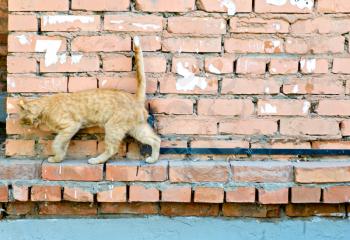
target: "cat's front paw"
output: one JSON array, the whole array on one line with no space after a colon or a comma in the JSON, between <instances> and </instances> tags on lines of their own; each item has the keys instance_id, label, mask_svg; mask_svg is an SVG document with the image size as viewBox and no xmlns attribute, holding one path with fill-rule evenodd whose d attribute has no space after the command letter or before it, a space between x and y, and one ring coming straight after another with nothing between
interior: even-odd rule
<instances>
[{"instance_id":1,"label":"cat's front paw","mask_svg":"<svg viewBox=\"0 0 350 240\"><path fill-rule=\"evenodd\" d=\"M48 162L53 163L58 163L62 162L63 159L55 157L56 156L53 156L48 158Z\"/></svg>"},{"instance_id":2,"label":"cat's front paw","mask_svg":"<svg viewBox=\"0 0 350 240\"><path fill-rule=\"evenodd\" d=\"M92 165L101 164L105 162L106 161L101 160L101 159L97 157L95 158L90 158L88 161L89 164L94 164Z\"/></svg>"},{"instance_id":3,"label":"cat's front paw","mask_svg":"<svg viewBox=\"0 0 350 240\"><path fill-rule=\"evenodd\" d=\"M157 161L158 159L150 157L147 157L145 160L146 162L151 164L152 163L158 162Z\"/></svg>"}]
</instances>

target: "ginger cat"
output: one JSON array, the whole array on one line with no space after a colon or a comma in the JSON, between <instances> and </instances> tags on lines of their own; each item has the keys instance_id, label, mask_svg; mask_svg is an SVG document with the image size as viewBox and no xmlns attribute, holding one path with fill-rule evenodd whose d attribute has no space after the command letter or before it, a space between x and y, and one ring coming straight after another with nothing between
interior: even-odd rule
<instances>
[{"instance_id":1,"label":"ginger cat","mask_svg":"<svg viewBox=\"0 0 350 240\"><path fill-rule=\"evenodd\" d=\"M134 41L135 58L137 73L137 90L135 95L123 91L111 89L96 89L73 93L65 93L48 96L29 101L25 100L21 100L19 104L20 110L20 119L22 124L34 126L45 125L52 131L57 133L52 145L54 156L50 157L47 161L57 163L62 161L65 157L70 140L80 129L95 126L103 127L105 130L105 151L100 155L87 161L91 164L100 164L105 162L110 158L117 153L120 143L127 134L144 144L152 146L152 155L146 159L146 163L155 163L158 159L161 140L147 123L148 114L145 108L146 90L146 79L144 71L143 55L140 44L139 38L135 36Z\"/></svg>"}]
</instances>

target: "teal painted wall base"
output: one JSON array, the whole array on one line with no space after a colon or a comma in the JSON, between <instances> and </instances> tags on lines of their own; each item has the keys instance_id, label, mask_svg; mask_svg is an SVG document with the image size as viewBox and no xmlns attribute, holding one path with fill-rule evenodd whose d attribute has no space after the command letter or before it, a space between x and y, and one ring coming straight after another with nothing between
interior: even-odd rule
<instances>
[{"instance_id":1,"label":"teal painted wall base","mask_svg":"<svg viewBox=\"0 0 350 240\"><path fill-rule=\"evenodd\" d=\"M217 240L221 239L230 240L327 240L350 240L350 220L346 219L338 220L323 218L304 219L293 220L287 219L276 221L261 221L253 219L227 219L186 217L171 218L154 216L156 217L145 217L106 219L36 219L10 220L0 221L0 240L114 240L120 239L125 240L184 240L188 239L209 240Z\"/></svg>"}]
</instances>

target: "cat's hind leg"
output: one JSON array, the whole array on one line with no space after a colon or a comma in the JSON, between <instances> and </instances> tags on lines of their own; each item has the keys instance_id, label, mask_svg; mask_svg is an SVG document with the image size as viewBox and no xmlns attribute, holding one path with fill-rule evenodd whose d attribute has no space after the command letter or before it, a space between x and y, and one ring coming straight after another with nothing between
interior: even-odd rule
<instances>
[{"instance_id":1,"label":"cat's hind leg","mask_svg":"<svg viewBox=\"0 0 350 240\"><path fill-rule=\"evenodd\" d=\"M152 154L149 158L148 156L145 161L148 163L153 163L157 161L159 157L160 145L160 141L161 143L160 137L155 134L153 130L148 124L144 123L145 124L140 124L138 125L128 132L130 136L134 137L137 140L144 144L150 145L152 149Z\"/></svg>"},{"instance_id":2,"label":"cat's hind leg","mask_svg":"<svg viewBox=\"0 0 350 240\"><path fill-rule=\"evenodd\" d=\"M52 149L54 154L54 156L48 158L48 162L56 163L61 162L64 158L66 154L68 148L69 142L74 135L78 132L80 128L80 124L75 124L77 125L72 125L68 128L64 129L57 134L54 140L52 145Z\"/></svg>"},{"instance_id":3,"label":"cat's hind leg","mask_svg":"<svg viewBox=\"0 0 350 240\"><path fill-rule=\"evenodd\" d=\"M89 159L88 162L90 164L101 164L105 162L114 155L118 152L120 144L125 136L126 130L120 129L115 126L117 125L111 126L113 125L107 126L109 125L105 126L105 151L97 157Z\"/></svg>"}]
</instances>

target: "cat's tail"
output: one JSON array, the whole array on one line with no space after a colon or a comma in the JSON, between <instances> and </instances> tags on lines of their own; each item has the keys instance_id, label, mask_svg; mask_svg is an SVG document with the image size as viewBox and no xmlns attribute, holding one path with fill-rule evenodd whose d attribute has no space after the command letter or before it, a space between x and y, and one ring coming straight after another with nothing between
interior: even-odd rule
<instances>
[{"instance_id":1,"label":"cat's tail","mask_svg":"<svg viewBox=\"0 0 350 240\"><path fill-rule=\"evenodd\" d=\"M133 40L134 49L135 53L136 73L137 73L137 85L136 96L137 100L141 102L145 102L146 98L146 77L144 69L144 64L143 53L141 48L140 39L138 36L135 36Z\"/></svg>"}]
</instances>

